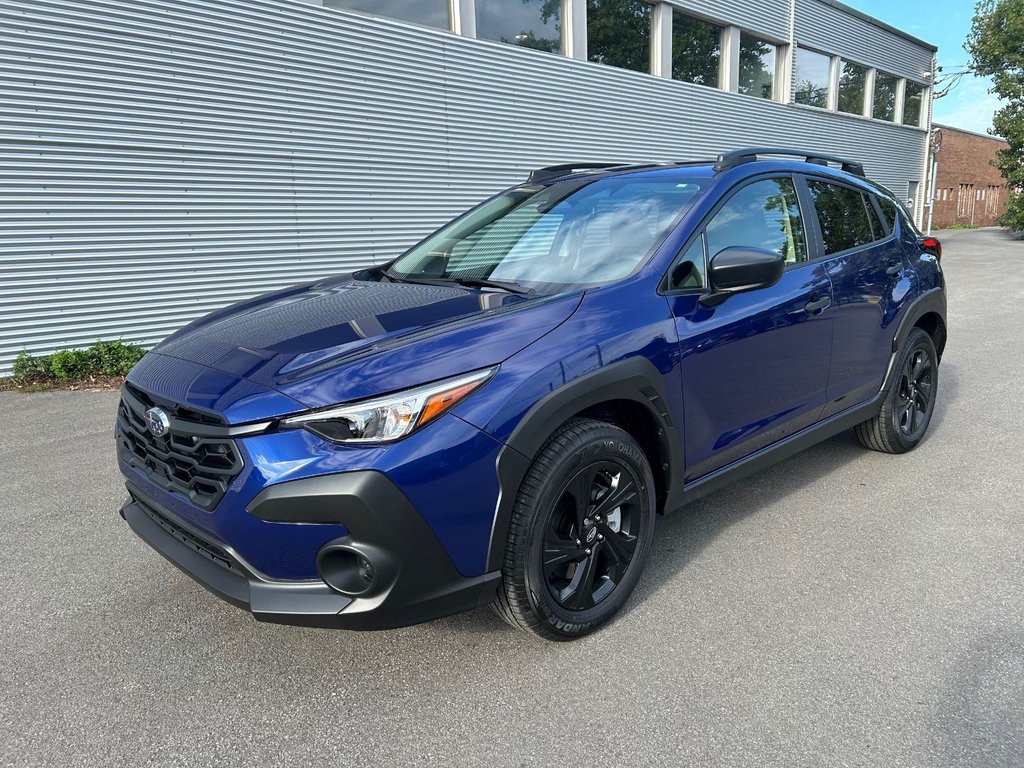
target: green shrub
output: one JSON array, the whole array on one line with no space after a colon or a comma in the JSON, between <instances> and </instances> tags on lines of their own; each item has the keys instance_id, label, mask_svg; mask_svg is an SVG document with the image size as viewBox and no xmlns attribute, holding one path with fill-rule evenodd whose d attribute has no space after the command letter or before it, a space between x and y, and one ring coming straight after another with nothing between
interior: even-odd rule
<instances>
[{"instance_id":1,"label":"green shrub","mask_svg":"<svg viewBox=\"0 0 1024 768\"><path fill-rule=\"evenodd\" d=\"M19 384L29 380L51 380L53 376L50 366L50 356L37 357L23 350L16 358L13 364L13 379Z\"/></svg>"},{"instance_id":2,"label":"green shrub","mask_svg":"<svg viewBox=\"0 0 1024 768\"><path fill-rule=\"evenodd\" d=\"M62 350L49 355L35 356L23 350L17 357L13 366L13 379L16 384L57 382L79 380L98 375L119 376L127 374L145 353L145 349L137 345L116 341L110 342L98 341L85 349Z\"/></svg>"},{"instance_id":3,"label":"green shrub","mask_svg":"<svg viewBox=\"0 0 1024 768\"><path fill-rule=\"evenodd\" d=\"M956 224L952 224L944 229L951 230L971 230L979 228L977 225L964 223L960 223Z\"/></svg>"}]
</instances>

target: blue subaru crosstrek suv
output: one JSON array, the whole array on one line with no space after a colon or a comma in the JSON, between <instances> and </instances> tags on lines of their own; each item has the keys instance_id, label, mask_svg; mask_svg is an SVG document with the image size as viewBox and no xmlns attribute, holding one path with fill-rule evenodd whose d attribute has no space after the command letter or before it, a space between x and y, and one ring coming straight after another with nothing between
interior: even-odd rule
<instances>
[{"instance_id":1,"label":"blue subaru crosstrek suv","mask_svg":"<svg viewBox=\"0 0 1024 768\"><path fill-rule=\"evenodd\" d=\"M650 551L657 516L850 427L867 448L896 454L920 444L936 404L938 367L947 334L940 243L921 234L896 196L865 178L861 165L825 155L774 148L750 148L722 154L716 162L636 165L561 165L535 171L526 182L489 199L383 266L310 283L239 303L192 323L160 343L131 371L123 388L116 429L119 461L130 495L120 514L141 538L208 589L267 622L373 630L408 625L491 603L510 624L545 638L568 639L589 633L613 616L634 590Z\"/></svg>"}]
</instances>

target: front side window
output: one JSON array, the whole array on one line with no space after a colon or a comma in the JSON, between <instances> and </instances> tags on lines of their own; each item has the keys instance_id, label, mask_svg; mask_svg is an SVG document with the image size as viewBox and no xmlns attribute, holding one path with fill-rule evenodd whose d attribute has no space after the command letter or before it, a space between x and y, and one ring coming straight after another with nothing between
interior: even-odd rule
<instances>
[{"instance_id":1,"label":"front side window","mask_svg":"<svg viewBox=\"0 0 1024 768\"><path fill-rule=\"evenodd\" d=\"M477 37L550 52L561 53L561 0L475 0Z\"/></svg>"},{"instance_id":2,"label":"front side window","mask_svg":"<svg viewBox=\"0 0 1024 768\"><path fill-rule=\"evenodd\" d=\"M639 0L587 0L588 57L590 61L642 72L650 72L650 50L651 6Z\"/></svg>"},{"instance_id":3,"label":"front side window","mask_svg":"<svg viewBox=\"0 0 1024 768\"><path fill-rule=\"evenodd\" d=\"M830 255L868 244L876 239L867 207L868 203L863 194L856 190L821 181L809 180L808 182L820 226L825 255Z\"/></svg>"},{"instance_id":4,"label":"front side window","mask_svg":"<svg viewBox=\"0 0 1024 768\"><path fill-rule=\"evenodd\" d=\"M920 126L921 122L923 96L924 92L924 86L913 82L907 81L905 87L903 118L903 125Z\"/></svg>"},{"instance_id":5,"label":"front side window","mask_svg":"<svg viewBox=\"0 0 1024 768\"><path fill-rule=\"evenodd\" d=\"M703 182L677 177L652 180L625 177L555 183L547 187L527 186L514 189L491 200L441 230L397 260L385 274L391 279L433 282L490 281L541 292L593 286L623 278L632 273L700 194Z\"/></svg>"},{"instance_id":6,"label":"front side window","mask_svg":"<svg viewBox=\"0 0 1024 768\"><path fill-rule=\"evenodd\" d=\"M822 108L828 108L831 61L830 57L804 48L797 48L794 99L795 103Z\"/></svg>"},{"instance_id":7,"label":"front side window","mask_svg":"<svg viewBox=\"0 0 1024 768\"><path fill-rule=\"evenodd\" d=\"M719 73L721 54L721 36L722 28L711 23L674 11L672 27L672 78L705 86L717 87L719 83Z\"/></svg>"},{"instance_id":8,"label":"front side window","mask_svg":"<svg viewBox=\"0 0 1024 768\"><path fill-rule=\"evenodd\" d=\"M445 29L450 28L448 0L324 0L323 6L355 10L382 16L399 19L429 26Z\"/></svg>"},{"instance_id":9,"label":"front side window","mask_svg":"<svg viewBox=\"0 0 1024 768\"><path fill-rule=\"evenodd\" d=\"M769 99L773 98L777 53L776 45L742 32L740 38L739 67L739 93Z\"/></svg>"},{"instance_id":10,"label":"front side window","mask_svg":"<svg viewBox=\"0 0 1024 768\"><path fill-rule=\"evenodd\" d=\"M742 188L733 195L713 217L706 229L708 256L712 258L723 249L736 246L762 248L782 254L788 266L808 260L803 223L793 182L790 178L758 180Z\"/></svg>"},{"instance_id":11,"label":"front side window","mask_svg":"<svg viewBox=\"0 0 1024 768\"><path fill-rule=\"evenodd\" d=\"M880 73L876 74L873 105L873 117L891 122L895 121L898 83L898 78L892 75Z\"/></svg>"},{"instance_id":12,"label":"front side window","mask_svg":"<svg viewBox=\"0 0 1024 768\"><path fill-rule=\"evenodd\" d=\"M867 74L867 68L850 62L843 62L841 70L838 97L838 111L860 115L864 114Z\"/></svg>"}]
</instances>

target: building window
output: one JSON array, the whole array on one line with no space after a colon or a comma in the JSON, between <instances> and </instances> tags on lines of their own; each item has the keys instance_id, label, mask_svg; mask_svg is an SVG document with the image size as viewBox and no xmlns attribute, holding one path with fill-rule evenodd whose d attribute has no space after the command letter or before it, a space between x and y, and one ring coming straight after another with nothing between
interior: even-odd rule
<instances>
[{"instance_id":1,"label":"building window","mask_svg":"<svg viewBox=\"0 0 1024 768\"><path fill-rule=\"evenodd\" d=\"M863 115L864 111L867 75L867 68L850 62L843 62L840 77L838 96L838 110L845 113Z\"/></svg>"},{"instance_id":2,"label":"building window","mask_svg":"<svg viewBox=\"0 0 1024 768\"><path fill-rule=\"evenodd\" d=\"M974 184L960 184L958 189L957 202L957 216L967 216L973 214L974 206Z\"/></svg>"},{"instance_id":3,"label":"building window","mask_svg":"<svg viewBox=\"0 0 1024 768\"><path fill-rule=\"evenodd\" d=\"M722 28L711 23L674 11L673 15L672 32L672 78L696 84L717 87L719 83L719 75L721 52L721 38Z\"/></svg>"},{"instance_id":4,"label":"building window","mask_svg":"<svg viewBox=\"0 0 1024 768\"><path fill-rule=\"evenodd\" d=\"M562 53L561 32L561 0L475 0L477 37L555 53Z\"/></svg>"},{"instance_id":5,"label":"building window","mask_svg":"<svg viewBox=\"0 0 1024 768\"><path fill-rule=\"evenodd\" d=\"M639 0L587 0L587 44L589 61L632 70L650 72L650 50L651 6Z\"/></svg>"},{"instance_id":6,"label":"building window","mask_svg":"<svg viewBox=\"0 0 1024 768\"><path fill-rule=\"evenodd\" d=\"M769 99L773 98L774 85L778 47L768 42L742 32L740 37L738 93Z\"/></svg>"},{"instance_id":7,"label":"building window","mask_svg":"<svg viewBox=\"0 0 1024 768\"><path fill-rule=\"evenodd\" d=\"M880 72L876 74L875 82L872 117L891 122L895 121L898 86L898 77Z\"/></svg>"},{"instance_id":8,"label":"building window","mask_svg":"<svg viewBox=\"0 0 1024 768\"><path fill-rule=\"evenodd\" d=\"M323 6L354 10L394 18L443 29L449 29L450 25L448 0L324 0Z\"/></svg>"},{"instance_id":9,"label":"building window","mask_svg":"<svg viewBox=\"0 0 1024 768\"><path fill-rule=\"evenodd\" d=\"M903 125L920 126L921 122L924 86L913 82L907 81L905 86L903 120Z\"/></svg>"},{"instance_id":10,"label":"building window","mask_svg":"<svg viewBox=\"0 0 1024 768\"><path fill-rule=\"evenodd\" d=\"M828 105L830 86L830 57L804 48L797 48L794 99L796 103L827 109Z\"/></svg>"}]
</instances>

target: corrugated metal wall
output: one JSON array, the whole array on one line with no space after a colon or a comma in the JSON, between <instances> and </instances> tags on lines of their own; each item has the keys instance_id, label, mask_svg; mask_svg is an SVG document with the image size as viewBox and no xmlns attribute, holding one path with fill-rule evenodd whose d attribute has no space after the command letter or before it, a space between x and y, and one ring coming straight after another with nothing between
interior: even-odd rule
<instances>
[{"instance_id":1,"label":"corrugated metal wall","mask_svg":"<svg viewBox=\"0 0 1024 768\"><path fill-rule=\"evenodd\" d=\"M22 348L39 353L110 337L151 344L186 321L223 304L284 285L386 260L468 205L524 177L531 167L572 159L681 159L712 156L723 149L746 144L792 144L864 158L870 174L898 190L922 174L925 132L751 98L509 46L298 3L265 0L91 0L0 1L0 375Z\"/></svg>"},{"instance_id":2,"label":"corrugated metal wall","mask_svg":"<svg viewBox=\"0 0 1024 768\"><path fill-rule=\"evenodd\" d=\"M927 85L929 79L926 75L932 68L932 52L903 37L897 36L868 21L848 13L827 0L796 0L795 35L796 43L839 55L845 59L882 70Z\"/></svg>"},{"instance_id":3,"label":"corrugated metal wall","mask_svg":"<svg viewBox=\"0 0 1024 768\"><path fill-rule=\"evenodd\" d=\"M772 0L768 2L761 0L728 0L728 2L710 3L705 0L670 0L671 4L685 12L689 11L699 16L708 17L717 22L723 22L761 33L780 41L789 40L790 4L788 0Z\"/></svg>"}]
</instances>

